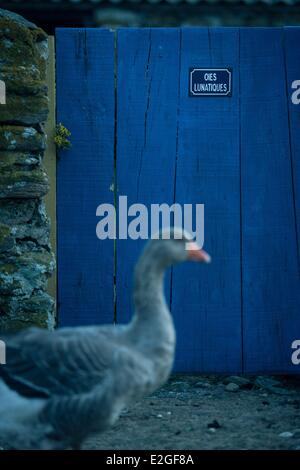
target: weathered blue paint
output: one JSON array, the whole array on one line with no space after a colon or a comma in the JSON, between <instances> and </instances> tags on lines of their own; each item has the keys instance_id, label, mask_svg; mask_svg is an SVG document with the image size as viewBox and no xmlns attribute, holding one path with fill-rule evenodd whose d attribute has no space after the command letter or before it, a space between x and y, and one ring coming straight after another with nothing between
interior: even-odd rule
<instances>
[{"instance_id":1,"label":"weathered blue paint","mask_svg":"<svg viewBox=\"0 0 300 470\"><path fill-rule=\"evenodd\" d=\"M143 203L150 209L151 204L164 202L168 204L173 204L176 157L177 110L178 102L179 64L180 31L177 29L125 29L118 32L117 49L117 156L117 183L118 195L128 195L128 204ZM135 241L129 240L117 240L117 319L121 322L128 321L132 313L131 293L133 268L144 244L142 240ZM170 276L166 278L166 293L168 301L170 297Z\"/></svg>"},{"instance_id":2,"label":"weathered blue paint","mask_svg":"<svg viewBox=\"0 0 300 470\"><path fill-rule=\"evenodd\" d=\"M251 28L240 31L241 62L240 67L241 99L241 146L242 166L241 170L242 208L242 265L243 287L244 361L245 372L287 372L296 369L291 360L291 343L300 332L300 308L299 269L297 257L297 247L291 166L291 136L289 132L288 101L286 90L286 81L284 47L284 30L279 28L269 29Z\"/></svg>"},{"instance_id":3,"label":"weathered blue paint","mask_svg":"<svg viewBox=\"0 0 300 470\"><path fill-rule=\"evenodd\" d=\"M127 195L129 204L178 203L205 203L205 248L214 258L211 266L188 264L176 267L166 278L166 293L177 329L177 350L175 367L176 371L223 372L300 372L291 362L291 342L300 335L299 243L300 231L300 107L291 103L291 81L300 80L299 28L190 28L146 29L122 29L117 32L115 57L112 32L101 30L57 30L57 65L58 117L72 132L73 149L62 153L58 166L58 280L61 324L104 323L113 321L114 311L118 322L127 322L132 316L131 294L133 268L145 241L117 240L115 258L112 241L99 241L96 237L96 206L102 202L113 202L114 196ZM190 68L228 68L232 73L232 96L192 98L189 94ZM113 275L116 279L116 303L113 299ZM109 189L113 181L115 194Z\"/></svg>"},{"instance_id":4,"label":"weathered blue paint","mask_svg":"<svg viewBox=\"0 0 300 470\"><path fill-rule=\"evenodd\" d=\"M237 371L241 368L240 232L239 129L239 79L238 68L239 52L238 29L216 29L199 28L182 30L180 96L179 100L178 137L176 184L176 200L180 203L205 203L205 249L212 255L213 261L210 266L189 263L173 269L172 309L178 333L176 364L176 369L189 371L204 370L212 372ZM234 75L232 98L223 98L215 97L195 99L188 96L188 71L190 64L209 67L231 67Z\"/></svg>"},{"instance_id":5,"label":"weathered blue paint","mask_svg":"<svg viewBox=\"0 0 300 470\"><path fill-rule=\"evenodd\" d=\"M285 27L284 32L285 64L286 72L286 92L289 110L288 121L289 119L290 158L292 177L292 194L294 205L293 211L294 209L295 224L297 228L297 259L300 272L300 191L300 105L299 100L300 78L300 50L297 44L299 44L300 34L300 27ZM292 100L293 95L296 90L294 86L297 86L297 99L296 104Z\"/></svg>"},{"instance_id":6,"label":"weathered blue paint","mask_svg":"<svg viewBox=\"0 0 300 470\"><path fill-rule=\"evenodd\" d=\"M57 215L58 237L58 313L60 325L70 325L112 322L114 317L113 296L113 282L114 264L113 241L101 241L97 239L95 230L97 222L96 207L103 202L113 202L113 193L110 189L114 178L114 35L110 31L93 29L69 29L58 29L56 34L57 80L57 122L62 122L72 133L71 139L72 149L60 153L57 171Z\"/></svg>"}]
</instances>

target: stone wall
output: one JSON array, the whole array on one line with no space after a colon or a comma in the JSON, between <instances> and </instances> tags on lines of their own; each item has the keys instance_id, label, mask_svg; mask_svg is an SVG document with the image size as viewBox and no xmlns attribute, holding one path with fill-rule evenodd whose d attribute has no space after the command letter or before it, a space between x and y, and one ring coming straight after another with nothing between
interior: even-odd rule
<instances>
[{"instance_id":1,"label":"stone wall","mask_svg":"<svg viewBox=\"0 0 300 470\"><path fill-rule=\"evenodd\" d=\"M48 45L46 34L39 28L17 15L0 9L0 78L6 85L6 104L0 104L0 331L15 330L33 325L51 328L54 324L54 300L46 293L47 281L56 263L49 243L50 224L46 214L43 198L49 189L49 182L42 165L46 141L43 125L47 118L48 110L48 103L46 81L46 65Z\"/></svg>"}]
</instances>

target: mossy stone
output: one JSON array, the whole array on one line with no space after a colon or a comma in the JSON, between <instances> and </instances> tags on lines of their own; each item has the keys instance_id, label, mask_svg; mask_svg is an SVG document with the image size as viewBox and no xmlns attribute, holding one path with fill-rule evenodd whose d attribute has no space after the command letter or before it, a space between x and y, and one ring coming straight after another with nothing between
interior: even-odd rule
<instances>
[{"instance_id":1,"label":"mossy stone","mask_svg":"<svg viewBox=\"0 0 300 470\"><path fill-rule=\"evenodd\" d=\"M0 126L0 150L5 150L18 151L22 150L27 151L41 151L45 149L46 143L46 139L44 134L37 131L34 127L30 127L11 125Z\"/></svg>"},{"instance_id":2,"label":"mossy stone","mask_svg":"<svg viewBox=\"0 0 300 470\"><path fill-rule=\"evenodd\" d=\"M16 331L33 325L52 329L54 325L54 301L46 291L48 279L55 267L55 259L49 244L49 236L50 228L43 199L49 188L48 178L41 165L46 143L43 125L47 118L49 104L47 95L46 74L46 65L48 54L48 36L39 28L15 13L0 9L0 80L4 81L6 86L6 104L0 107L0 331Z\"/></svg>"},{"instance_id":3,"label":"mossy stone","mask_svg":"<svg viewBox=\"0 0 300 470\"><path fill-rule=\"evenodd\" d=\"M45 292L40 292L35 293L27 299L15 299L11 301L7 299L0 298L0 332L13 332L33 326L50 329L53 329L54 325L54 317L53 313L54 307L54 300Z\"/></svg>"},{"instance_id":4,"label":"mossy stone","mask_svg":"<svg viewBox=\"0 0 300 470\"><path fill-rule=\"evenodd\" d=\"M35 67L26 68L25 66L12 65L14 66L2 66L0 69L0 79L4 81L6 85L6 91L8 96L10 93L22 96L43 96L47 94L47 87L45 81L41 79L41 75L39 70Z\"/></svg>"},{"instance_id":5,"label":"mossy stone","mask_svg":"<svg viewBox=\"0 0 300 470\"><path fill-rule=\"evenodd\" d=\"M0 252L5 252L10 251L14 248L15 244L15 239L13 233L12 234L13 231L11 227L5 224L0 223Z\"/></svg>"},{"instance_id":6,"label":"mossy stone","mask_svg":"<svg viewBox=\"0 0 300 470\"><path fill-rule=\"evenodd\" d=\"M41 56L39 48L37 46L38 42L46 40L47 36L41 29L31 29L15 19L7 15L0 16L0 40L1 44L0 55L0 63L13 66L15 65L24 66L28 68L34 66L42 72L42 77L45 77L46 59Z\"/></svg>"},{"instance_id":7,"label":"mossy stone","mask_svg":"<svg viewBox=\"0 0 300 470\"><path fill-rule=\"evenodd\" d=\"M0 151L0 170L12 170L16 168L19 169L24 168L30 169L35 166L37 166L41 163L42 155L39 153L28 152L10 151Z\"/></svg>"},{"instance_id":8,"label":"mossy stone","mask_svg":"<svg viewBox=\"0 0 300 470\"><path fill-rule=\"evenodd\" d=\"M18 123L28 125L33 125L47 120L48 113L48 109L49 102L47 96L21 96L14 94L8 93L6 97L6 105L1 107L0 118L0 123L3 122L7 123L11 122L14 123Z\"/></svg>"},{"instance_id":9,"label":"mossy stone","mask_svg":"<svg viewBox=\"0 0 300 470\"><path fill-rule=\"evenodd\" d=\"M30 171L14 169L10 171L2 171L0 174L0 198L35 198L44 196L49 191L49 182L47 174L40 166Z\"/></svg>"},{"instance_id":10,"label":"mossy stone","mask_svg":"<svg viewBox=\"0 0 300 470\"><path fill-rule=\"evenodd\" d=\"M33 218L35 213L38 212L38 208L41 202L37 199L5 199L1 200L0 198L0 222L5 224L12 225L20 224L21 225L27 226L29 221Z\"/></svg>"},{"instance_id":11,"label":"mossy stone","mask_svg":"<svg viewBox=\"0 0 300 470\"><path fill-rule=\"evenodd\" d=\"M45 289L47 284L47 280L55 268L55 260L53 254L46 249L40 248L36 251L28 251L18 254L0 254L0 294L6 296L10 295L24 298L28 298L35 291L39 289Z\"/></svg>"}]
</instances>

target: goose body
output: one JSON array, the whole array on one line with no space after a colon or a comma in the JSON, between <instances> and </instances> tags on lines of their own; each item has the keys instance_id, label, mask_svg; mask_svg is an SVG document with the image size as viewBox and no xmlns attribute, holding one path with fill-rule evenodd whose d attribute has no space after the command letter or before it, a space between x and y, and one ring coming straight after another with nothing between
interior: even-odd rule
<instances>
[{"instance_id":1,"label":"goose body","mask_svg":"<svg viewBox=\"0 0 300 470\"><path fill-rule=\"evenodd\" d=\"M148 243L135 268L133 297L135 310L132 320L128 325L111 325L64 328L52 332L36 328L31 328L5 338L7 364L0 367L0 432L7 442L14 442L15 448L55 449L71 447L79 448L84 439L90 435L101 432L113 425L123 409L129 406L143 396L152 392L166 381L172 369L175 349L175 328L163 292L164 271L172 264L190 259L209 262L209 256L197 247L188 234L179 229L173 229L169 240L161 238Z\"/></svg>"}]
</instances>

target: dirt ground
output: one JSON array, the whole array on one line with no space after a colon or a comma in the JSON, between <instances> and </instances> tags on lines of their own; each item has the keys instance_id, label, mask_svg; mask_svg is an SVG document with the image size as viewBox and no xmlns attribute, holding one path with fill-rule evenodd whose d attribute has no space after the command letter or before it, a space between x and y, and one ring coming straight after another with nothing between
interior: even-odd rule
<instances>
[{"instance_id":1,"label":"dirt ground","mask_svg":"<svg viewBox=\"0 0 300 470\"><path fill-rule=\"evenodd\" d=\"M165 386L123 413L114 427L108 432L86 441L85 449L161 449L173 450L196 449L291 449L300 450L300 377L235 377L174 375Z\"/></svg>"}]
</instances>

